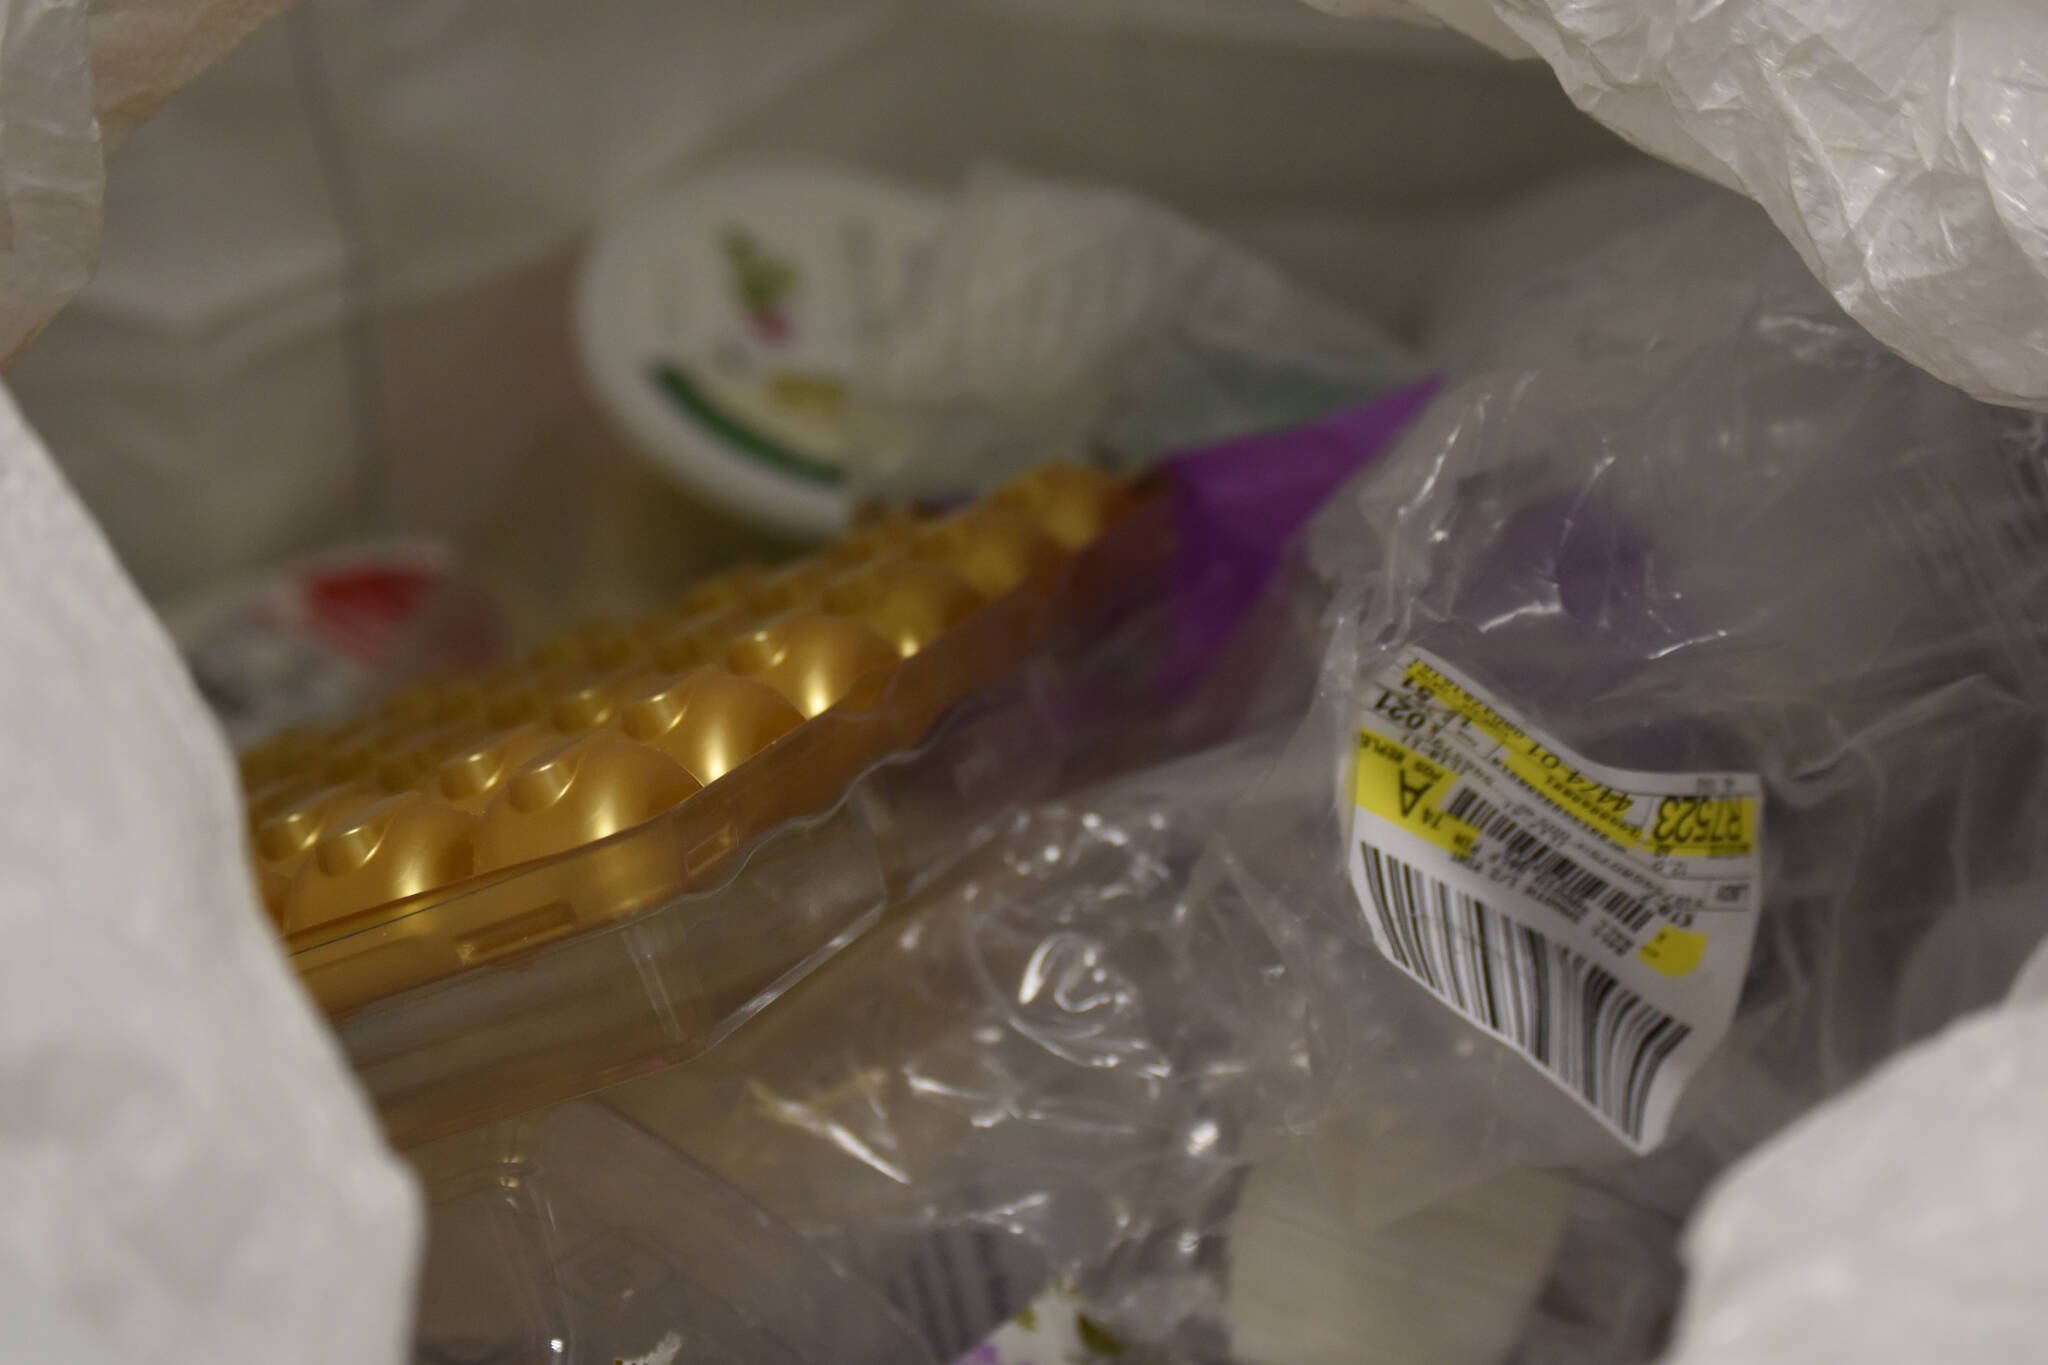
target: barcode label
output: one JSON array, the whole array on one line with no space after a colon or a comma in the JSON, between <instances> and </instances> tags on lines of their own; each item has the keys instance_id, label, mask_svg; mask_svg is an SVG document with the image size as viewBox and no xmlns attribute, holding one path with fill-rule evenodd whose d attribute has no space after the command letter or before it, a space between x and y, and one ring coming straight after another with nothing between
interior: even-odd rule
<instances>
[{"instance_id":1,"label":"barcode label","mask_svg":"<svg viewBox=\"0 0 2048 1365\"><path fill-rule=\"evenodd\" d=\"M1501 843L1507 860L1531 874L1530 893L1550 902L1575 921L1582 918L1589 907L1595 904L1636 932L1646 927L1654 914L1646 898L1612 886L1606 878L1587 869L1536 836L1525 831L1496 806L1471 787L1459 791L1444 807L1445 815L1471 825Z\"/></svg>"},{"instance_id":2,"label":"barcode label","mask_svg":"<svg viewBox=\"0 0 2048 1365\"><path fill-rule=\"evenodd\" d=\"M1593 762L1526 722L1509 703L1428 651L1410 647L1391 656L1372 676L1350 762L1351 881L1378 950L1456 1012L1515 1049L1637 1151L1662 1141L1685 1085L1728 1030L1744 978L1759 907L1763 788L1756 774L1736 772L1637 772Z\"/></svg>"},{"instance_id":3,"label":"barcode label","mask_svg":"<svg viewBox=\"0 0 2048 1365\"><path fill-rule=\"evenodd\" d=\"M1466 1017L1522 1051L1636 1146L1643 1142L1648 1101L1661 1068L1690 1035L1692 1029L1643 1000L1590 958L1557 944L1484 903L1362 842L1366 878L1388 955L1399 966Z\"/></svg>"}]
</instances>

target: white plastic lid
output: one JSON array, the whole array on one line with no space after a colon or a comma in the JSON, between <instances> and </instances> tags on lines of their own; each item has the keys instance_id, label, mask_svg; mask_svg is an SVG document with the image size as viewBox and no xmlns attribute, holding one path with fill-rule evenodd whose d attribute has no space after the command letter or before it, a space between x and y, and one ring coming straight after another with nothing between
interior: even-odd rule
<instances>
[{"instance_id":1,"label":"white plastic lid","mask_svg":"<svg viewBox=\"0 0 2048 1365\"><path fill-rule=\"evenodd\" d=\"M848 524L846 399L861 348L940 223L939 198L858 172L810 167L755 167L715 173L645 202L602 233L584 263L577 298L577 334L584 365L604 407L640 449L706 501L764 529L804 538L827 538Z\"/></svg>"}]
</instances>

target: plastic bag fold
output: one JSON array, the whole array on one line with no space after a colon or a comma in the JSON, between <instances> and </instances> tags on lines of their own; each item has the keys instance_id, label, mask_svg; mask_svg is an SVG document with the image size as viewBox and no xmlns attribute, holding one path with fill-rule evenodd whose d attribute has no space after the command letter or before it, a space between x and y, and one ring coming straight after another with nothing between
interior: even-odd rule
<instances>
[{"instance_id":1,"label":"plastic bag fold","mask_svg":"<svg viewBox=\"0 0 2048 1365\"><path fill-rule=\"evenodd\" d=\"M2016 0L1492 0L1493 15L1547 62L1578 106L1644 149L1757 200L1845 310L1884 343L1934 375L1989 402L2048 408L2048 8ZM1475 32L1463 0L1414 0L1419 8Z\"/></svg>"}]
</instances>

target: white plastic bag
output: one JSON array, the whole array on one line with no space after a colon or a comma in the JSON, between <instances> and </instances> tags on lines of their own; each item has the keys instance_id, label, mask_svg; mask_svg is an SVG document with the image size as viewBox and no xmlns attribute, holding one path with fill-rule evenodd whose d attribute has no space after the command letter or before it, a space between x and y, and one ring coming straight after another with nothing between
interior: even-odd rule
<instances>
[{"instance_id":1,"label":"white plastic bag","mask_svg":"<svg viewBox=\"0 0 2048 1365\"><path fill-rule=\"evenodd\" d=\"M1918 373L1841 316L1756 211L1721 201L1684 212L1527 283L1477 338L1449 346L1472 368L1442 394L1383 468L1336 497L1311 525L1307 549L1331 591L1320 695L1284 761L1223 824L1218 845L1295 968L1317 991L1331 1071L1374 1136L1376 1197L1391 1215L1495 1170L1526 1164L1605 1166L1635 1203L1681 1217L1713 1173L1928 1029L2004 989L2018 962L2000 947L2041 935L2039 827L2048 813L2048 659L2040 626L2048 533L2039 419L1981 404ZM1567 767L1710 776L1757 774L1763 837L1746 843L1762 874L1717 865L1682 892L1653 886L1651 915L1612 887L1637 885L1620 859L1577 859L1566 835L1545 846L1542 872L1409 855L1360 816L1361 730L1389 696L1404 697L1417 648L1471 681ZM1680 1019L1687 989L1715 986L1734 1026L1699 1056L1662 1149L1631 1164L1565 1094L1599 1105L1625 1092L1577 1073L1515 1023L1468 1022L1499 997L1424 983L1381 943L1418 888L1446 888L1412 916L1505 962L1498 939L1449 919L1463 893L1621 973L1645 963L1685 988L1640 995ZM1403 897L1357 891L1345 873L1367 839L1383 857L1420 869ZM1698 937L1741 950L1663 969L1647 937L1699 923ZM1663 1065L1640 1052L1626 983L1609 1020L1629 1085ZM1566 903L1557 924L1504 898L1508 882ZM1437 810L1474 789L1460 779L1428 790ZM1682 1020L1703 1041L1724 1026L1702 1010ZM1591 864L1616 879L1575 880Z\"/></svg>"},{"instance_id":2,"label":"white plastic bag","mask_svg":"<svg viewBox=\"0 0 2048 1365\"><path fill-rule=\"evenodd\" d=\"M404 1342L418 1220L412 1184L385 1146L330 1037L293 981L250 888L234 777L222 741L169 642L9 399L0 398L0 745L8 763L0 800L0 1098L0 1297L11 1325L0 1358L12 1361L397 1360ZM87 279L98 254L105 139L119 135L277 5L271 0L9 0L0 6L0 355L14 355Z\"/></svg>"},{"instance_id":3,"label":"white plastic bag","mask_svg":"<svg viewBox=\"0 0 2048 1365\"><path fill-rule=\"evenodd\" d=\"M1574 102L1639 146L1759 201L1844 309L1889 346L1937 376L1990 402L2048 408L2048 80L2048 8L2023 0L1491 0L1497 18L1552 65ZM1414 0L1454 25L1469 18L1466 0Z\"/></svg>"},{"instance_id":4,"label":"white plastic bag","mask_svg":"<svg viewBox=\"0 0 2048 1365\"><path fill-rule=\"evenodd\" d=\"M927 265L898 300L858 379L853 475L856 495L935 500L984 490L1043 460L1087 455L1114 467L1134 468L1166 451L1294 425L1372 398L1416 376L1412 360L1382 331L1288 281L1276 268L1166 208L1130 192L985 168L973 175L941 226Z\"/></svg>"},{"instance_id":5,"label":"white plastic bag","mask_svg":"<svg viewBox=\"0 0 2048 1365\"><path fill-rule=\"evenodd\" d=\"M404 1340L418 1218L410 1181L385 1147L334 1043L293 980L255 898L244 860L239 803L225 748L170 644L10 403L0 399L0 744L8 762L0 799L0 1207L0 1279L10 1311L28 1309L31 1328L0 1343L0 1361L395 1361Z\"/></svg>"},{"instance_id":6,"label":"white plastic bag","mask_svg":"<svg viewBox=\"0 0 2048 1365\"><path fill-rule=\"evenodd\" d=\"M104 146L151 114L167 96L236 43L285 0L26 0L8 0L0 9L0 227L0 356L10 360L88 280L97 261L104 187Z\"/></svg>"},{"instance_id":7,"label":"white plastic bag","mask_svg":"<svg viewBox=\"0 0 2048 1365\"><path fill-rule=\"evenodd\" d=\"M1868 1363L1983 1365L2038 1358L2048 1335L2048 1305L2038 1291L2047 1196L2038 1155L2048 1120L2048 1010L2040 996L2038 951L2005 1008L1977 1015L1896 1059L1860 1086L1809 1116L1737 1167L1709 1198L1686 1239L1691 1278L1669 1365L1750 1365L1765 1361L1853 1360Z\"/></svg>"}]
</instances>

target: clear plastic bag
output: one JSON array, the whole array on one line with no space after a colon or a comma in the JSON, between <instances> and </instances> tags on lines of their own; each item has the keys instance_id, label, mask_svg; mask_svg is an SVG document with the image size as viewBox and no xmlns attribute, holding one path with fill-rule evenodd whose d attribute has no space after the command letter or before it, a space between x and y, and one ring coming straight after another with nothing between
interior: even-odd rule
<instances>
[{"instance_id":1,"label":"clear plastic bag","mask_svg":"<svg viewBox=\"0 0 2048 1365\"><path fill-rule=\"evenodd\" d=\"M1740 1165L1716 1187L1687 1232L1686 1255L1692 1274L1670 1361L1679 1365L1771 1359L1997 1363L2037 1356L2048 1322L2033 1271L2041 1258L2043 1189L2036 1155L2048 1118L2039 971L2048 957L2035 953L2003 1008L1981 1012L1894 1059L1863 1083L1819 1108Z\"/></svg>"},{"instance_id":2,"label":"clear plastic bag","mask_svg":"<svg viewBox=\"0 0 2048 1365\"><path fill-rule=\"evenodd\" d=\"M464 1365L546 1359L574 1365L911 1365L930 1359L909 1329L883 1302L744 1197L663 1144L600 1106L578 1102L443 1150L428 1173L434 1201L413 1347L419 1365Z\"/></svg>"},{"instance_id":3,"label":"clear plastic bag","mask_svg":"<svg viewBox=\"0 0 2048 1365\"><path fill-rule=\"evenodd\" d=\"M925 268L893 307L887 325L861 366L856 398L853 481L857 497L941 501L977 492L1048 459L1087 455L1115 468L1134 469L1167 451L1298 424L1368 400L1416 377L1414 362L1380 330L1290 283L1269 265L1179 216L1128 192L985 169L974 173L942 225Z\"/></svg>"},{"instance_id":4,"label":"clear plastic bag","mask_svg":"<svg viewBox=\"0 0 2048 1365\"><path fill-rule=\"evenodd\" d=\"M884 1288L944 1355L963 1352L1055 1275L1078 1276L1080 1290L1132 1341L1197 1353L1222 1330L1222 1240L1246 1160L1311 1115L1297 991L1242 905L1216 905L1193 880L1208 822L1269 758L1270 743L1251 740L1160 767L1019 815L995 843L693 1065L606 1091L605 1100L727 1178Z\"/></svg>"},{"instance_id":5,"label":"clear plastic bag","mask_svg":"<svg viewBox=\"0 0 2048 1365\"><path fill-rule=\"evenodd\" d=\"M1320 1063L1358 1125L1362 1172L1389 1217L1495 1172L1526 1164L1581 1165L1632 1205L1677 1216L1726 1163L1909 1040L2006 987L2019 959L2000 947L2040 937L2038 835L2047 814L2048 497L2037 421L1977 403L1896 359L1826 299L1753 209L1718 203L1686 212L1527 284L1465 353L1476 365L1416 426L1380 476L1361 476L1310 525L1308 593L1326 602L1327 647L1318 698L1281 762L1225 821L1216 848L1316 1000ZM1466 1021L1375 948L1361 901L1344 876L1351 803L1341 795L1377 674L1401 650L1419 644L1511 703L1534 730L1592 761L1652 772L1747 770L1763 780L1762 911L1731 1031L1687 1089L1663 1150L1620 1165L1625 1150L1530 1061Z\"/></svg>"},{"instance_id":6,"label":"clear plastic bag","mask_svg":"<svg viewBox=\"0 0 2048 1365\"><path fill-rule=\"evenodd\" d=\"M10 229L0 253L0 356L9 364L86 282L98 263L107 148L155 112L163 102L284 5L283 0L12 0L0 12L0 112L9 131L0 170L0 208Z\"/></svg>"},{"instance_id":7,"label":"clear plastic bag","mask_svg":"<svg viewBox=\"0 0 2048 1365\"><path fill-rule=\"evenodd\" d=\"M1759 202L1838 302L1874 335L1935 375L1992 402L2048 406L2048 183L2039 170L2048 115L2040 57L2048 38L2048 13L2015 0L1735 0L1701 7L1686 0L1491 0L1413 0L1417 6L1502 48L1541 54L1578 105L1637 145ZM1357 0L1315 0L1341 12Z\"/></svg>"}]
</instances>

